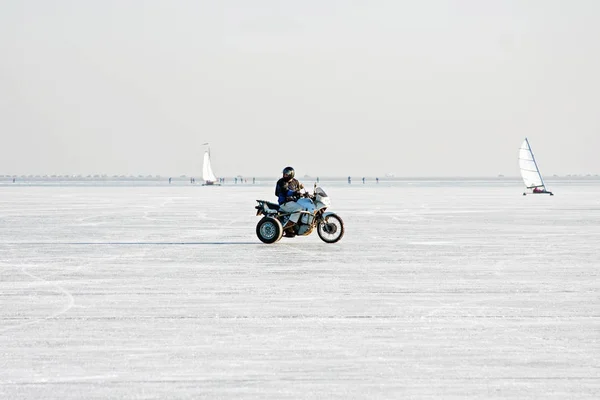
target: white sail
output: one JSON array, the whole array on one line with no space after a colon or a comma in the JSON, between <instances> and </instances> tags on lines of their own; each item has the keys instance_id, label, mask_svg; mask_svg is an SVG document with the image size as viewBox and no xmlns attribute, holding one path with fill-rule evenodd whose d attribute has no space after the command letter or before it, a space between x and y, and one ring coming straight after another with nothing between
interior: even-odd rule
<instances>
[{"instance_id":1,"label":"white sail","mask_svg":"<svg viewBox=\"0 0 600 400\"><path fill-rule=\"evenodd\" d=\"M204 182L211 182L211 183L216 181L216 178L212 170L212 169L210 161L210 152L208 149L204 154L203 166L203 170L202 174Z\"/></svg>"},{"instance_id":2,"label":"white sail","mask_svg":"<svg viewBox=\"0 0 600 400\"><path fill-rule=\"evenodd\" d=\"M520 148L519 153L519 164L522 178L527 188L540 188L545 190L544 183L527 138L526 137Z\"/></svg>"}]
</instances>

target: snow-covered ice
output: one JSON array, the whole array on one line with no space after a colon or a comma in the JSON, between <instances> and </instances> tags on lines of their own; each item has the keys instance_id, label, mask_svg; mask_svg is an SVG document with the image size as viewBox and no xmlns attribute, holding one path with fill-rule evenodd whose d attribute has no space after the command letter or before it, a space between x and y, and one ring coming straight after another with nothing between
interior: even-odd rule
<instances>
[{"instance_id":1,"label":"snow-covered ice","mask_svg":"<svg viewBox=\"0 0 600 400\"><path fill-rule=\"evenodd\" d=\"M134 186L0 185L0 399L158 398L343 398L600 398L600 184L549 185L556 195L521 196L522 187L517 181L509 184L415 181L392 184L322 183L332 200L332 209L344 219L347 233L338 244L326 244L315 235L283 240L273 245L262 244L255 235L255 199L274 200L272 184L208 187L176 185Z\"/></svg>"}]
</instances>

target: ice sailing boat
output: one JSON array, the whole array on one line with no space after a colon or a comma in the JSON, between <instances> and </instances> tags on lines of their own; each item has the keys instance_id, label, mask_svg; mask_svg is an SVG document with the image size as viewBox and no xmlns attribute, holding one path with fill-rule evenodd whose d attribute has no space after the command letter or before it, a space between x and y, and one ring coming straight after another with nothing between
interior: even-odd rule
<instances>
[{"instance_id":1,"label":"ice sailing boat","mask_svg":"<svg viewBox=\"0 0 600 400\"><path fill-rule=\"evenodd\" d=\"M204 181L203 186L212 185L219 185L212 169L211 164L210 152L210 148L208 147L204 154L203 165L202 176ZM208 146L208 143L203 144Z\"/></svg>"},{"instance_id":2,"label":"ice sailing boat","mask_svg":"<svg viewBox=\"0 0 600 400\"><path fill-rule=\"evenodd\" d=\"M543 193L553 196L553 192L547 191L536 161L527 138L524 139L519 151L519 163L521 175L526 186L526 190L522 195L527 195L527 189L530 189L532 194L539 194Z\"/></svg>"}]
</instances>

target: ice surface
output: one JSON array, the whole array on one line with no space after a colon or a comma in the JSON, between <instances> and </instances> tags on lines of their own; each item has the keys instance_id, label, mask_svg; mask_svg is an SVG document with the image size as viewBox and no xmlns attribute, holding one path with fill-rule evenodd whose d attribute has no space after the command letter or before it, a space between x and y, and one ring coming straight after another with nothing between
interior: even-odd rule
<instances>
[{"instance_id":1,"label":"ice surface","mask_svg":"<svg viewBox=\"0 0 600 400\"><path fill-rule=\"evenodd\" d=\"M556 195L521 196L522 184L440 183L429 181L398 184L322 184L332 200L332 207L346 222L346 234L338 244L325 244L315 234L264 245L255 236L255 199L275 200L269 184L214 187L186 186L0 186L0 399L159 398L340 398L579 398L600 398L600 279L600 184L550 186Z\"/></svg>"}]
</instances>

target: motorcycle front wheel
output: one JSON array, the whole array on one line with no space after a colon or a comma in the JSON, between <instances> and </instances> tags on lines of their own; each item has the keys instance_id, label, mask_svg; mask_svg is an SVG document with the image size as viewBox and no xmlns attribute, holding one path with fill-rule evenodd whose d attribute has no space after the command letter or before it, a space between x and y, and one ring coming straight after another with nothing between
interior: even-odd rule
<instances>
[{"instance_id":1,"label":"motorcycle front wheel","mask_svg":"<svg viewBox=\"0 0 600 400\"><path fill-rule=\"evenodd\" d=\"M343 237L344 233L344 225L343 221L340 217L335 214L330 214L317 224L317 231L319 236L324 242L329 243L334 243L338 241Z\"/></svg>"},{"instance_id":2,"label":"motorcycle front wheel","mask_svg":"<svg viewBox=\"0 0 600 400\"><path fill-rule=\"evenodd\" d=\"M283 232L283 228L279 220L269 217L263 217L258 223L256 227L256 233L258 238L264 243L271 244L276 242L281 239Z\"/></svg>"}]
</instances>

